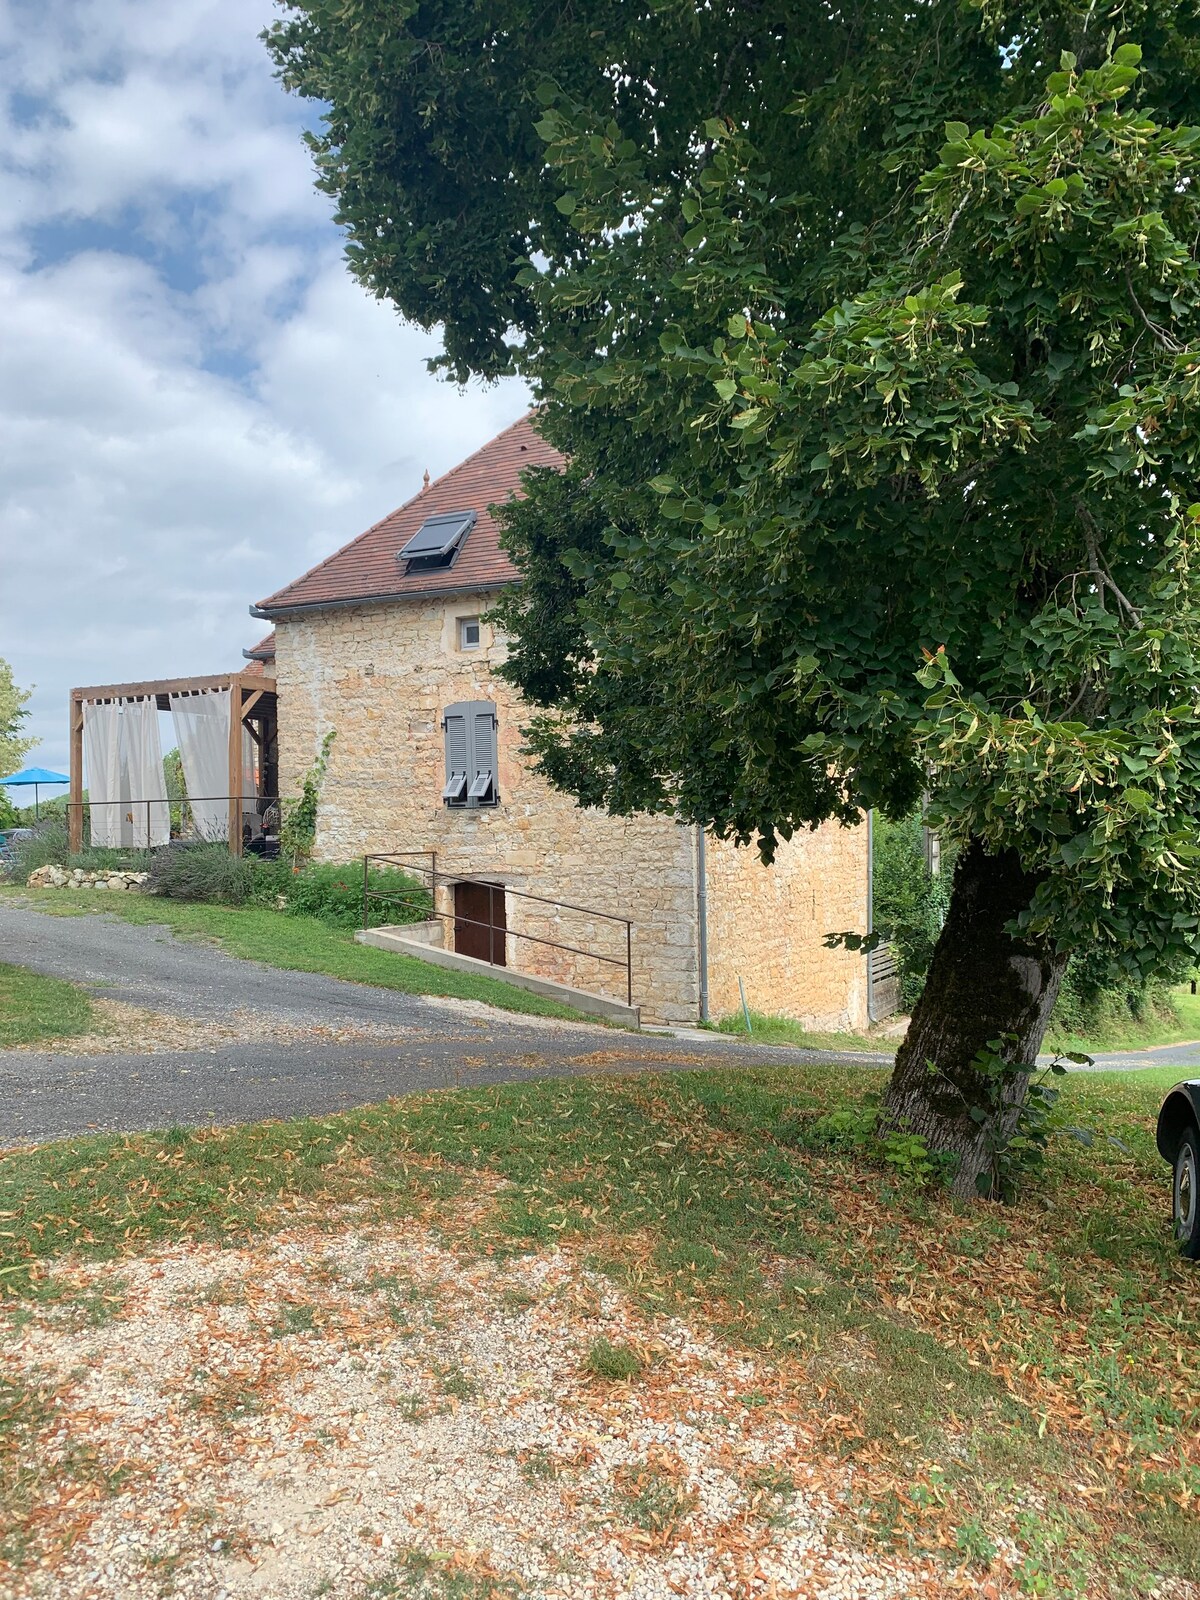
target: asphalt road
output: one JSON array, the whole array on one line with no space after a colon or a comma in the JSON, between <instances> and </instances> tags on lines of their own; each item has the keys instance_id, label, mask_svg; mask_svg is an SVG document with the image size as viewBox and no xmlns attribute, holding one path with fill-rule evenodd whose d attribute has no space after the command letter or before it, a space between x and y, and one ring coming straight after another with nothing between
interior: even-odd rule
<instances>
[{"instance_id":1,"label":"asphalt road","mask_svg":"<svg viewBox=\"0 0 1200 1600\"><path fill-rule=\"evenodd\" d=\"M674 1070L708 1064L810 1062L829 1058L816 1052L749 1046L703 1032L685 1040L530 1018L270 967L229 955L208 945L177 940L166 927L138 926L104 914L63 917L15 906L0 906L0 959L91 986L97 995L177 1016L225 1023L236 1008L301 1028L371 1025L388 1031L389 1041L343 1044L315 1038L282 1044L257 1039L215 1049L80 1056L62 1052L0 1051L0 1144L40 1141L82 1131L130 1131L177 1124L200 1125L333 1112L419 1090L588 1073ZM885 1063L886 1057L846 1056L847 1064Z\"/></svg>"},{"instance_id":2,"label":"asphalt road","mask_svg":"<svg viewBox=\"0 0 1200 1600\"><path fill-rule=\"evenodd\" d=\"M751 1045L704 1032L669 1038L532 1018L280 969L233 957L211 946L177 940L165 926L135 926L110 915L54 916L19 906L0 906L0 959L91 986L98 995L171 1015L225 1023L235 1008L300 1029L371 1026L388 1034L386 1042L339 1043L313 1036L282 1043L257 1038L213 1049L80 1056L62 1052L0 1051L0 1144L34 1142L83 1131L130 1131L179 1124L198 1125L326 1113L426 1089L604 1072L666 1071L705 1065L829 1062L830 1053ZM1098 1069L1174 1066L1181 1077L1200 1073L1200 1043L1097 1056ZM886 1064L888 1057L845 1054L840 1064Z\"/></svg>"}]
</instances>

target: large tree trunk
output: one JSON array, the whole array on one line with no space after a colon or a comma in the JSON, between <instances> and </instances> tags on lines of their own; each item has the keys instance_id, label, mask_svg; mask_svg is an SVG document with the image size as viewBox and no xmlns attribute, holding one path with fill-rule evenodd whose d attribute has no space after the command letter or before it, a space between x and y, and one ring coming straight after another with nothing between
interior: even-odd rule
<instances>
[{"instance_id":1,"label":"large tree trunk","mask_svg":"<svg viewBox=\"0 0 1200 1600\"><path fill-rule=\"evenodd\" d=\"M1039 879L1024 871L1014 850L990 856L975 842L960 855L947 918L934 952L923 993L897 1057L885 1100L881 1127L905 1129L924 1137L931 1152L945 1152L959 1158L951 1189L965 1198L979 1195L979 1175L993 1172L996 1152L1013 1133L1068 959L1043 941L1014 936L1005 929L1030 903ZM971 1064L983 1048L1007 1034L997 1054L1013 1067L1000 1088Z\"/></svg>"}]
</instances>

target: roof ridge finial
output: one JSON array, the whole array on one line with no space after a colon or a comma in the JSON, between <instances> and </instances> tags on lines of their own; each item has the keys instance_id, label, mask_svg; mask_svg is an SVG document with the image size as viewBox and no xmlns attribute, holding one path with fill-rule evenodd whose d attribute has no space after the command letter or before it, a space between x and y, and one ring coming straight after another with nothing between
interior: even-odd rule
<instances>
[{"instance_id":1,"label":"roof ridge finial","mask_svg":"<svg viewBox=\"0 0 1200 1600\"><path fill-rule=\"evenodd\" d=\"M428 468L425 468L423 475L423 479L422 492L428 489L431 481Z\"/></svg>"}]
</instances>

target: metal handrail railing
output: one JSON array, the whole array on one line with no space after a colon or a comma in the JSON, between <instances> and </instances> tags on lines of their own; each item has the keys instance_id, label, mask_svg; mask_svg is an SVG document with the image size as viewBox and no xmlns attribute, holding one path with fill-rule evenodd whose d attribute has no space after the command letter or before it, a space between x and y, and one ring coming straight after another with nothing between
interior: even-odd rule
<instances>
[{"instance_id":1,"label":"metal handrail railing","mask_svg":"<svg viewBox=\"0 0 1200 1600\"><path fill-rule=\"evenodd\" d=\"M279 806L279 797L245 793L229 795L195 796L189 794L181 797L99 800L66 800L67 815L76 810L80 812L81 819L95 807L123 806L129 813L132 822L134 810L145 808L145 837L148 842L151 835L152 808L156 806L191 808L194 804L217 803L228 805L236 801L243 807Z\"/></svg>"},{"instance_id":2,"label":"metal handrail railing","mask_svg":"<svg viewBox=\"0 0 1200 1600\"><path fill-rule=\"evenodd\" d=\"M439 911L435 902L439 879L436 849L368 854L363 857L363 929L370 927L370 901L377 900L411 902L411 895L403 891L371 889L370 878L371 865L382 865L396 870L424 874L429 880L428 892L433 916L442 920L487 929L489 933L489 947L494 959L496 935L523 940L625 969L627 1004L632 1005L632 920L620 915L523 891L458 872L443 872L440 880L443 885L469 884L488 889L493 897L489 908L492 920L486 923L476 918L466 917L455 911ZM625 928L625 955L623 959L506 927L497 928L494 918L494 897L497 890L508 896L612 922ZM408 864L415 858L429 858L429 867L414 867ZM489 958L489 965L504 965Z\"/></svg>"}]
</instances>

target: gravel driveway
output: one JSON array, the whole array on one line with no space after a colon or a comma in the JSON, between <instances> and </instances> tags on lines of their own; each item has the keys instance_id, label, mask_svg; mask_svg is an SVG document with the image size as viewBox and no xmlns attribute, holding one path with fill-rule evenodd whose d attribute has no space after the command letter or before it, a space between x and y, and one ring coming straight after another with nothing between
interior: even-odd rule
<instances>
[{"instance_id":1,"label":"gravel driveway","mask_svg":"<svg viewBox=\"0 0 1200 1600\"><path fill-rule=\"evenodd\" d=\"M81 1054L77 1040L56 1051L0 1050L0 1143L34 1142L84 1131L130 1131L177 1124L199 1125L332 1112L410 1092L468 1084L601 1072L659 1071L720 1064L807 1064L830 1060L830 1053L755 1046L695 1029L684 1039L511 1014L474 1002L418 996L245 961L207 945L178 940L166 926L137 926L106 913L62 916L4 904L0 909L0 959L90 986L101 999L190 1024L191 1044L170 1049L169 1041L190 1029L174 1026L150 1049ZM1200 1065L1200 1046L1187 1044L1097 1056L1096 1067L1127 1069L1170 1065L1186 1076ZM889 1056L838 1053L838 1064L887 1065Z\"/></svg>"},{"instance_id":2,"label":"gravel driveway","mask_svg":"<svg viewBox=\"0 0 1200 1600\"><path fill-rule=\"evenodd\" d=\"M33 1142L89 1130L130 1131L176 1124L194 1125L333 1112L408 1092L465 1084L608 1071L670 1070L728 1062L805 1063L828 1059L828 1054L748 1046L700 1031L686 1040L507 1014L474 1002L415 996L242 960L209 946L178 940L167 927L131 925L109 914L58 916L18 906L0 906L0 957L48 975L90 985L104 999L228 1031L237 1014L254 1020L242 1038L183 1048L80 1055L71 1041L58 1051L0 1050L0 1143ZM886 1064L887 1056L845 1056L846 1063ZM283 1043L264 1035L263 1018L277 1024Z\"/></svg>"}]
</instances>

